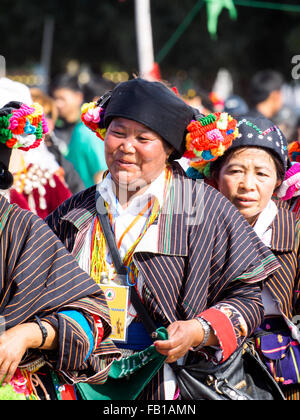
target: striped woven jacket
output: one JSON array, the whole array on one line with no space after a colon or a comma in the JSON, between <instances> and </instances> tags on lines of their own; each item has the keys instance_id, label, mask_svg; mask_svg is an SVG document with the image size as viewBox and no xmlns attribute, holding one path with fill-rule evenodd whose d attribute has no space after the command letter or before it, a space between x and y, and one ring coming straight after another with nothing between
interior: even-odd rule
<instances>
[{"instance_id":1,"label":"striped woven jacket","mask_svg":"<svg viewBox=\"0 0 300 420\"><path fill-rule=\"evenodd\" d=\"M279 267L277 260L267 247L260 241L250 226L230 202L213 188L188 178L178 164L173 164L173 179L171 191L157 221L155 233L147 232L135 251L134 260L144 279L143 294L144 304L154 319L166 326L175 321L191 319L199 314L211 323L219 339L223 354L223 360L229 357L236 348L241 345L246 335L250 335L261 322L263 313L260 290L260 283ZM79 258L85 236L96 213L96 187L91 187L68 200L45 220L75 257ZM145 390L146 398L163 399L162 372L159 373Z\"/></svg>"},{"instance_id":2,"label":"striped woven jacket","mask_svg":"<svg viewBox=\"0 0 300 420\"><path fill-rule=\"evenodd\" d=\"M0 194L0 314L5 317L5 325L7 329L24 322L33 320L34 315L38 315L41 319L46 320L57 328L59 336L59 346L57 352L45 352L44 356L54 369L58 370L71 382L83 381L102 382L106 380L109 367L112 362L119 354L112 342L107 341L111 328L107 305L103 294L88 275L82 271L58 239L42 220L30 212L20 209L16 204L10 207L6 199ZM69 318L60 312L64 309L70 309L82 311L89 324L94 337L95 345L91 354L87 358L90 344L85 332ZM104 329L104 341L98 349L96 345L98 331L94 317L95 315L101 318ZM37 357L42 356L39 351ZM6 224L2 223L5 218Z\"/></svg>"},{"instance_id":3,"label":"striped woven jacket","mask_svg":"<svg viewBox=\"0 0 300 420\"><path fill-rule=\"evenodd\" d=\"M277 258L281 265L280 269L271 275L266 282L266 285L273 296L280 304L281 310L288 319L292 320L292 316L300 314L299 300L300 294L299 290L300 286L300 248L300 223L295 214L279 206L278 213L272 224L272 236L270 248Z\"/></svg>"}]
</instances>

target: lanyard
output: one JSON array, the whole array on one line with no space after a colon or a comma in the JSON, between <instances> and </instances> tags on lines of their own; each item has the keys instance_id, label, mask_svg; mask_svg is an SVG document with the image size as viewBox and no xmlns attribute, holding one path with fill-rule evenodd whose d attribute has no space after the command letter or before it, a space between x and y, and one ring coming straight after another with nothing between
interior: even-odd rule
<instances>
[{"instance_id":1,"label":"lanyard","mask_svg":"<svg viewBox=\"0 0 300 420\"><path fill-rule=\"evenodd\" d=\"M135 286L137 281L137 269L133 262L133 255L136 247L143 237L148 229L158 217L161 210L158 199L156 198L150 198L146 205L125 230L118 241L118 249L121 247L123 239L129 231L147 211L151 210L148 215L144 226L140 234L136 240L128 250L123 260L124 265L127 267L127 283L131 286ZM105 249L106 242L101 227L98 217L95 217L94 223L92 231L91 252L91 275L96 282L100 282L101 273L106 273L109 277L109 267L106 260ZM165 174L164 197L166 197L170 189L172 184L171 180L172 176L172 171L170 167L166 167ZM112 229L114 230L113 218L109 209L108 203L104 202L106 207Z\"/></svg>"},{"instance_id":2,"label":"lanyard","mask_svg":"<svg viewBox=\"0 0 300 420\"><path fill-rule=\"evenodd\" d=\"M152 201L153 200L149 199L147 204L135 218L125 230L121 236L119 240L117 245L118 249L120 249L122 242L125 236L133 227L144 214L150 209L152 202ZM116 233L115 230L115 222L113 222L113 217L109 211L107 203L105 203L105 205L107 208L111 224L111 225L113 228L114 233Z\"/></svg>"}]
</instances>

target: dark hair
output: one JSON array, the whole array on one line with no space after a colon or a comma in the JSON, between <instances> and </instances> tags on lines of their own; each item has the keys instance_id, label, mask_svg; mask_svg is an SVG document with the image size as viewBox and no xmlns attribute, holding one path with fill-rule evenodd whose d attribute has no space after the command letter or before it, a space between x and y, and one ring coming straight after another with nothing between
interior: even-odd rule
<instances>
[{"instance_id":1,"label":"dark hair","mask_svg":"<svg viewBox=\"0 0 300 420\"><path fill-rule=\"evenodd\" d=\"M283 182L285 175L285 170L283 165L281 161L272 150L267 149L265 148L261 148L257 146L240 146L242 147L230 149L226 152L225 152L223 156L219 157L217 160L212 162L210 168L210 174L211 178L218 179L221 170L226 161L238 150L246 149L249 148L253 147L258 148L265 151L266 152L271 156L274 162L276 169L277 180Z\"/></svg>"},{"instance_id":2,"label":"dark hair","mask_svg":"<svg viewBox=\"0 0 300 420\"><path fill-rule=\"evenodd\" d=\"M84 84L82 89L84 94L84 98L85 102L91 102L95 100L95 98L99 98L103 96L107 91L113 90L116 85L114 82L108 80L101 77L93 77L88 83Z\"/></svg>"},{"instance_id":3,"label":"dark hair","mask_svg":"<svg viewBox=\"0 0 300 420\"><path fill-rule=\"evenodd\" d=\"M283 76L279 72L271 70L265 70L259 72L255 74L250 83L250 87L249 98L252 106L256 106L257 104L262 102L266 100L273 91L277 91L281 89L284 82Z\"/></svg>"},{"instance_id":4,"label":"dark hair","mask_svg":"<svg viewBox=\"0 0 300 420\"><path fill-rule=\"evenodd\" d=\"M66 89L70 90L74 92L82 92L82 90L78 81L78 77L76 76L69 76L68 74L64 74L56 77L53 82L51 86L51 90L52 94L55 90L60 89Z\"/></svg>"},{"instance_id":5,"label":"dark hair","mask_svg":"<svg viewBox=\"0 0 300 420\"><path fill-rule=\"evenodd\" d=\"M13 184L13 176L7 169L5 165L1 162L0 163L0 189L3 190L9 189Z\"/></svg>"}]
</instances>

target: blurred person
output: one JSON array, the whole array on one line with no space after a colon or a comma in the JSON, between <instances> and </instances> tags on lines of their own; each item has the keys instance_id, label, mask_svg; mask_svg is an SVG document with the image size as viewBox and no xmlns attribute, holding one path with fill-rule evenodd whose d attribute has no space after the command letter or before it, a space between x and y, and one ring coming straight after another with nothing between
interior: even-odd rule
<instances>
[{"instance_id":1,"label":"blurred person","mask_svg":"<svg viewBox=\"0 0 300 420\"><path fill-rule=\"evenodd\" d=\"M96 101L101 97L108 91L113 89L114 88L116 84L113 82L100 76L97 76L93 75L88 83L85 84L83 88L84 98L84 102L89 102Z\"/></svg>"},{"instance_id":2,"label":"blurred person","mask_svg":"<svg viewBox=\"0 0 300 420\"><path fill-rule=\"evenodd\" d=\"M285 136L287 140L288 144L297 140L298 138L297 128L298 118L296 113L292 107L285 105L283 105L281 109L279 111L273 118L274 123L278 126Z\"/></svg>"},{"instance_id":3,"label":"blurred person","mask_svg":"<svg viewBox=\"0 0 300 420\"><path fill-rule=\"evenodd\" d=\"M29 88L25 85L23 83L17 82L5 77L0 77L0 107L2 107L11 101L20 101L28 105L32 104L32 100Z\"/></svg>"},{"instance_id":4,"label":"blurred person","mask_svg":"<svg viewBox=\"0 0 300 420\"><path fill-rule=\"evenodd\" d=\"M52 94L57 106L59 116L56 122L54 132L59 140L59 149L63 154L74 166L81 178L86 188L90 187L102 179L103 171L107 169L104 152L103 144L95 139L87 128L81 121L80 117L81 113L81 106L83 102L84 96L76 77L71 77L67 75L63 75L55 80L52 87Z\"/></svg>"},{"instance_id":5,"label":"blurred person","mask_svg":"<svg viewBox=\"0 0 300 420\"><path fill-rule=\"evenodd\" d=\"M31 150L25 155L23 151L14 149L11 155L9 170L14 175L14 181L13 185L9 190L9 201L18 205L24 209L29 210L43 219L52 212L62 203L72 195L64 180L58 164L55 159L54 155L49 152L44 142L39 149Z\"/></svg>"},{"instance_id":6,"label":"blurred person","mask_svg":"<svg viewBox=\"0 0 300 420\"><path fill-rule=\"evenodd\" d=\"M225 100L224 105L224 112L226 112L233 116L233 117L237 117L244 114L248 114L249 108L246 102L243 98L238 95L231 95Z\"/></svg>"},{"instance_id":7,"label":"blurred person","mask_svg":"<svg viewBox=\"0 0 300 420\"><path fill-rule=\"evenodd\" d=\"M57 137L54 132L55 125L58 117L58 111L54 99L44 93L44 92L37 88L32 88L31 90L32 100L42 105L43 107L49 130L45 137L45 143L49 152L53 154L57 162L62 170L60 175L59 173L56 175L61 176L62 181L65 181L72 194L82 191L84 189L84 185L78 173L71 162L67 160L61 152L59 148L60 141Z\"/></svg>"},{"instance_id":8,"label":"blurred person","mask_svg":"<svg viewBox=\"0 0 300 420\"><path fill-rule=\"evenodd\" d=\"M249 116L254 117L263 116L271 120L283 106L283 102L282 87L284 82L284 78L279 72L271 70L263 70L254 75L250 82L249 91L249 101L250 109L248 113Z\"/></svg>"},{"instance_id":9,"label":"blurred person","mask_svg":"<svg viewBox=\"0 0 300 420\"><path fill-rule=\"evenodd\" d=\"M15 148L12 150L9 169L15 178L12 186L8 191L8 200L12 203L18 204L22 208L31 211L43 219L52 212L64 201L72 195L64 180L64 174L54 156L47 148L43 140L38 148L34 148L27 152L23 150ZM34 105L37 109L37 113L41 106L36 101ZM49 122L51 126L51 120Z\"/></svg>"},{"instance_id":10,"label":"blurred person","mask_svg":"<svg viewBox=\"0 0 300 420\"><path fill-rule=\"evenodd\" d=\"M224 109L224 100L215 92L213 91L209 93L209 97L213 105L213 108L214 112L222 112Z\"/></svg>"},{"instance_id":11,"label":"blurred person","mask_svg":"<svg viewBox=\"0 0 300 420\"><path fill-rule=\"evenodd\" d=\"M43 141L39 148L32 149L27 153L19 149L14 148L11 155L10 164L10 168L14 176L14 184L6 193L7 199L13 203L18 204L21 208L32 211L39 216L44 218L66 199L70 197L71 194L64 181L59 178L60 174L59 167L53 155L49 153ZM0 94L1 98L9 102L16 100L23 103L32 104L32 99L30 89L25 85L1 78L0 81Z\"/></svg>"},{"instance_id":12,"label":"blurred person","mask_svg":"<svg viewBox=\"0 0 300 420\"><path fill-rule=\"evenodd\" d=\"M211 99L210 94L201 88L191 89L182 97L188 105L199 111L202 115L207 115L214 112L214 105ZM182 157L177 161L186 172L189 167L189 161L186 157ZM174 88L172 89L176 89L176 94L178 89Z\"/></svg>"},{"instance_id":13,"label":"blurred person","mask_svg":"<svg viewBox=\"0 0 300 420\"><path fill-rule=\"evenodd\" d=\"M198 88L196 89L190 89L187 93L187 94L183 96L183 98L188 104L194 108L198 109L203 115L206 115L211 113L214 112L214 105L210 97L210 94L204 91L203 89Z\"/></svg>"}]
</instances>

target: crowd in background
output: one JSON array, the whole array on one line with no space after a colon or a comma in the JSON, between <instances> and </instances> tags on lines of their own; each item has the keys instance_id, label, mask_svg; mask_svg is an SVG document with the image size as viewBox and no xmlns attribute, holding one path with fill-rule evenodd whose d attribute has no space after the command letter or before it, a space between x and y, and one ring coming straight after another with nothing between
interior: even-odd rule
<instances>
[{"instance_id":1,"label":"crowd in background","mask_svg":"<svg viewBox=\"0 0 300 420\"><path fill-rule=\"evenodd\" d=\"M99 182L106 167L103 142L99 141L83 123L80 118L82 104L96 100L106 92L114 87L114 83L100 77L94 77L88 84L82 85L78 82L78 77L65 74L55 78L52 82L47 93L38 88L30 88L6 78L0 79L0 94L2 106L11 100L18 99L27 103L38 102L44 107L49 129L45 144L40 148L25 154L15 151L11 160L11 169L14 174L14 185L10 192L10 199L18 204L23 208L29 209L44 218L66 199L72 195ZM181 94L185 101L205 115L214 112L226 111L234 117L247 114L253 117L262 115L271 120L282 130L289 144L296 144L300 139L300 118L295 109L289 105L285 104L283 95L284 77L279 73L270 69L256 73L248 83L248 96L244 98L235 94L229 95L225 100L206 89L192 89L192 95L184 92L178 92L177 87L168 86ZM181 162L185 169L184 158Z\"/></svg>"}]
</instances>

